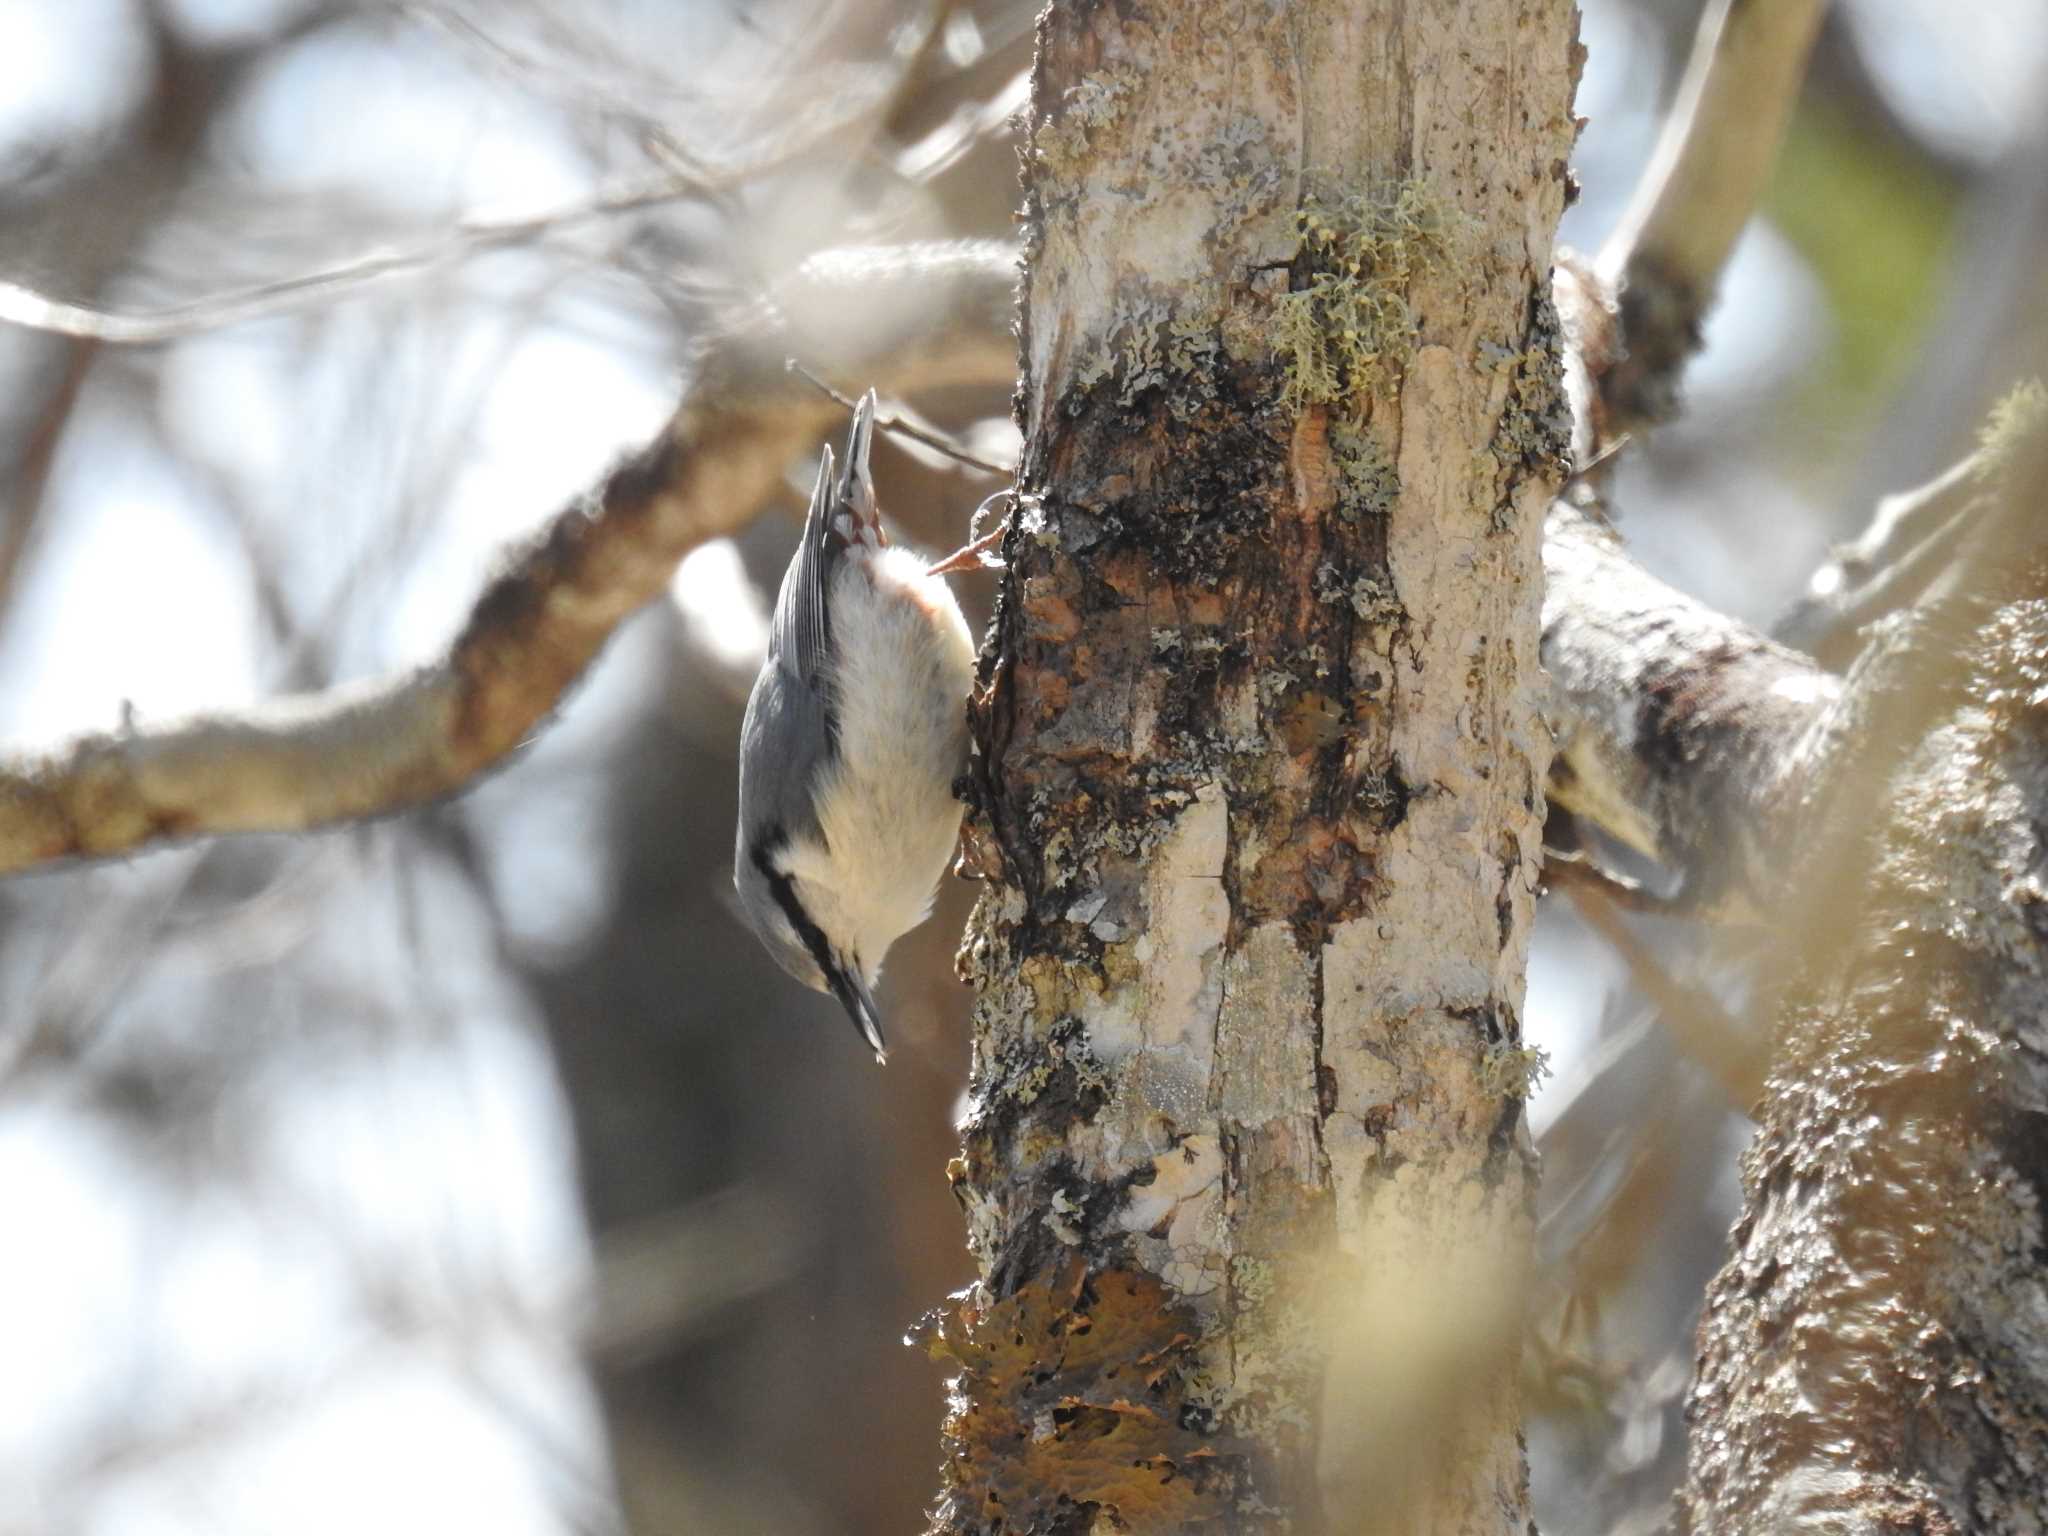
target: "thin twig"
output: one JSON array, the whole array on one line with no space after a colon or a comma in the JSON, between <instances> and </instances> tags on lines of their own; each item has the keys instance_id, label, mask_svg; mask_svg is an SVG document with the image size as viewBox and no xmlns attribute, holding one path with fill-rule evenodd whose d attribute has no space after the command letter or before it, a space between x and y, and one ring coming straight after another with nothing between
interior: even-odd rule
<instances>
[{"instance_id":1,"label":"thin twig","mask_svg":"<svg viewBox=\"0 0 2048 1536\"><path fill-rule=\"evenodd\" d=\"M231 325L292 312L380 278L417 271L597 221L701 194L703 184L669 171L568 206L521 218L464 220L440 238L419 246L374 253L333 266L153 310L118 311L52 299L20 284L0 281L0 321L35 330L122 345L160 344Z\"/></svg>"},{"instance_id":2,"label":"thin twig","mask_svg":"<svg viewBox=\"0 0 2048 1536\"><path fill-rule=\"evenodd\" d=\"M1861 649L1860 632L1868 625L1919 600L1951 564L1970 528L1992 503L1981 477L1982 454L1971 454L1924 486L1881 498L1866 530L1854 542L1838 547L1809 583L1808 590L1774 627L1773 636L1804 651L1834 671L1843 671Z\"/></svg>"},{"instance_id":3,"label":"thin twig","mask_svg":"<svg viewBox=\"0 0 2048 1536\"><path fill-rule=\"evenodd\" d=\"M911 423L896 415L876 417L875 425L878 429L915 441L982 473L997 477L1009 477L1015 473L1015 466L1002 466L974 455L944 436ZM855 409L855 402L807 368L795 358L789 358L784 366L850 413Z\"/></svg>"},{"instance_id":4,"label":"thin twig","mask_svg":"<svg viewBox=\"0 0 2048 1536\"><path fill-rule=\"evenodd\" d=\"M514 47L466 15L437 6L394 0L394 12L434 29L489 57L498 67L534 92L569 102L633 127L647 153L680 177L697 183L706 197L719 203L729 214L738 212L738 184L711 162L696 154L666 125L631 96L565 70L563 57L539 58ZM756 173L767 166L753 165Z\"/></svg>"},{"instance_id":5,"label":"thin twig","mask_svg":"<svg viewBox=\"0 0 2048 1536\"><path fill-rule=\"evenodd\" d=\"M1587 923L1620 954L1635 984L1659 1010L1685 1053L1708 1070L1720 1085L1733 1108L1746 1109L1762 1089L1766 1056L1757 1040L1700 988L1678 983L1651 948L1640 939L1602 889L1588 882L1568 886L1574 906Z\"/></svg>"},{"instance_id":6,"label":"thin twig","mask_svg":"<svg viewBox=\"0 0 2048 1536\"><path fill-rule=\"evenodd\" d=\"M1583 463L1574 466L1564 482L1565 489L1584 482L1608 466L1626 449L1632 445L1633 438L1631 434L1624 432L1610 440Z\"/></svg>"},{"instance_id":7,"label":"thin twig","mask_svg":"<svg viewBox=\"0 0 2048 1536\"><path fill-rule=\"evenodd\" d=\"M0 521L0 615L9 608L23 563L45 511L48 484L61 440L74 412L98 346L89 340L73 340L66 350L57 384L42 406L29 433L9 492L10 514Z\"/></svg>"},{"instance_id":8,"label":"thin twig","mask_svg":"<svg viewBox=\"0 0 2048 1536\"><path fill-rule=\"evenodd\" d=\"M1571 852L1545 847L1541 877L1546 885L1559 889L1593 891L1624 910L1661 917L1697 917L1696 907L1683 892L1673 897L1661 896L1642 883L1605 869L1584 852Z\"/></svg>"},{"instance_id":9,"label":"thin twig","mask_svg":"<svg viewBox=\"0 0 2048 1536\"><path fill-rule=\"evenodd\" d=\"M52 333L124 345L158 344L234 324L296 311L383 277L419 271L592 223L690 198L720 201L734 188L807 154L868 117L866 111L828 122L801 124L741 164L700 172L696 156L664 154L669 167L657 175L635 179L588 199L541 213L516 218L463 220L442 236L414 247L373 253L333 266L153 310L118 311L53 299L26 286L0 280L0 322Z\"/></svg>"}]
</instances>

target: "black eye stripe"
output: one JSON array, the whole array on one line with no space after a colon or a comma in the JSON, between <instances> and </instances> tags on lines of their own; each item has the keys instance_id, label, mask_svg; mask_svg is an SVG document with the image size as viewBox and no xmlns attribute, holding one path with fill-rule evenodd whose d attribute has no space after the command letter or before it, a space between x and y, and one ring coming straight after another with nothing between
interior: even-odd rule
<instances>
[{"instance_id":1,"label":"black eye stripe","mask_svg":"<svg viewBox=\"0 0 2048 1536\"><path fill-rule=\"evenodd\" d=\"M765 838L756 843L752 855L753 862L766 880L778 906L819 968L821 975L837 994L843 990L844 983L825 936L804 910L794 890L792 876L775 868L772 856L788 842L787 833L778 826Z\"/></svg>"}]
</instances>

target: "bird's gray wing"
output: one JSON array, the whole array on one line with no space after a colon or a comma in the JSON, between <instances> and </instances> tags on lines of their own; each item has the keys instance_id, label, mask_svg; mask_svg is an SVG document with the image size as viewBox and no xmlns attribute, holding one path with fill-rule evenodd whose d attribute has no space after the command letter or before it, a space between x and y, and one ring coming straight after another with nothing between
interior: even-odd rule
<instances>
[{"instance_id":1,"label":"bird's gray wing","mask_svg":"<svg viewBox=\"0 0 2048 1536\"><path fill-rule=\"evenodd\" d=\"M744 865L755 848L770 850L788 840L821 836L813 796L827 756L834 750L824 694L772 661L762 669L749 701L742 727L742 772L740 780L739 861Z\"/></svg>"},{"instance_id":2,"label":"bird's gray wing","mask_svg":"<svg viewBox=\"0 0 2048 1536\"><path fill-rule=\"evenodd\" d=\"M824 694L830 635L827 595L834 567L844 545L828 531L834 495L832 450L825 448L800 541L783 579L771 626L768 661L790 672L798 683Z\"/></svg>"}]
</instances>

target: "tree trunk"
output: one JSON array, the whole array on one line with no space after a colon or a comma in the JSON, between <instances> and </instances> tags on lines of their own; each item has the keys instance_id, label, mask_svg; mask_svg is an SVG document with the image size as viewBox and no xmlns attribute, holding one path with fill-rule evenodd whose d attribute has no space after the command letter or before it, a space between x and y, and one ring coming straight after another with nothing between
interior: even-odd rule
<instances>
[{"instance_id":1,"label":"tree trunk","mask_svg":"<svg viewBox=\"0 0 2048 1536\"><path fill-rule=\"evenodd\" d=\"M1724 1536L1794 1533L2011 1533L2048 1531L2048 1275L2042 1206L2048 1187L2048 607L2048 560L2039 547L2039 508L2048 484L2048 431L2038 424L1993 513L1949 571L1948 593L1882 628L1846 680L1843 707L1806 741L1808 832L1795 857L1774 1023L1779 1045L1744 1168L1745 1202L1729 1262L1709 1290L1692 1399L1689 1479L1680 1503L1684 1529Z\"/></svg>"},{"instance_id":2,"label":"tree trunk","mask_svg":"<svg viewBox=\"0 0 2048 1536\"><path fill-rule=\"evenodd\" d=\"M1536 719L1540 534L1568 435L1548 281L1580 55L1570 2L1051 7L1041 22L1027 149L1021 472L1002 593L975 708L977 801L967 859L988 881L962 956L979 992L966 1146L952 1170L982 1278L933 1319L930 1346L959 1369L936 1531L1525 1530L1528 1510L1515 1387L1532 1188L1519 1014L1549 747Z\"/></svg>"}]
</instances>

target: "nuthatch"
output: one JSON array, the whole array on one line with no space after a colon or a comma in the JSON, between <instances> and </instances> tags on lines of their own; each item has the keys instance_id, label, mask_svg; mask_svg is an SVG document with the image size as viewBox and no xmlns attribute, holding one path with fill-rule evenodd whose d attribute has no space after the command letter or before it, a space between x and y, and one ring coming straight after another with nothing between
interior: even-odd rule
<instances>
[{"instance_id":1,"label":"nuthatch","mask_svg":"<svg viewBox=\"0 0 2048 1536\"><path fill-rule=\"evenodd\" d=\"M956 845L963 810L951 787L967 756L965 712L975 651L961 610L942 578L912 551L886 544L869 469L876 396L869 390L856 407L843 469L835 480L833 452L825 448L800 543L782 580L765 659L742 724L735 878L744 918L782 968L797 979L838 999L882 1062L886 1047L872 990L888 946L927 915L936 886Z\"/></svg>"}]
</instances>

